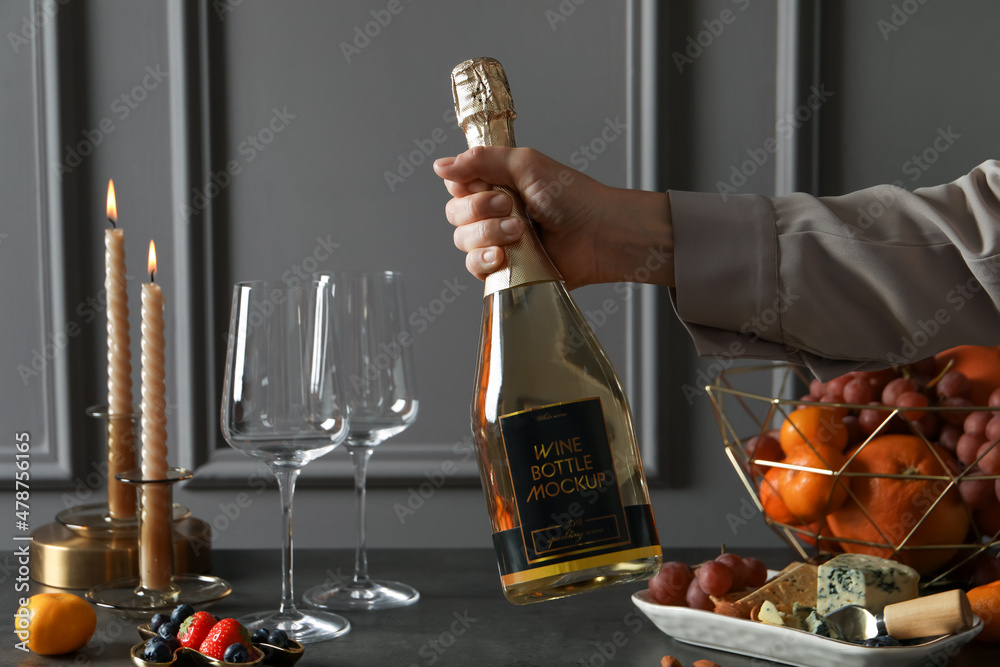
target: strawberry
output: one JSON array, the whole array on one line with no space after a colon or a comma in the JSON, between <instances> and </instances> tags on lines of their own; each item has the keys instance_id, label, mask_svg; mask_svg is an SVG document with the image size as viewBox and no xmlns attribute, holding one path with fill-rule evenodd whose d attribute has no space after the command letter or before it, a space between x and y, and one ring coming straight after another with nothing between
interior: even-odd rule
<instances>
[{"instance_id":1,"label":"strawberry","mask_svg":"<svg viewBox=\"0 0 1000 667\"><path fill-rule=\"evenodd\" d=\"M204 639L217 622L216 618L206 611L198 611L193 614L184 620L179 629L177 636L181 646L191 648L195 650L199 649Z\"/></svg>"},{"instance_id":2,"label":"strawberry","mask_svg":"<svg viewBox=\"0 0 1000 667\"><path fill-rule=\"evenodd\" d=\"M251 654L252 644L249 631L237 621L231 618L224 618L215 624L202 642L198 650L202 654L217 660L223 660L226 649L233 643L242 643Z\"/></svg>"}]
</instances>

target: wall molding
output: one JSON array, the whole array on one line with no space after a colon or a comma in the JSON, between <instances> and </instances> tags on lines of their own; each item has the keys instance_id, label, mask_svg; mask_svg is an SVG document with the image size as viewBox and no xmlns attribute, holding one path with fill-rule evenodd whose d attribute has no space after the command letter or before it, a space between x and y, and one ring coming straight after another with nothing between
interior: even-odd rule
<instances>
[{"instance_id":1,"label":"wall molding","mask_svg":"<svg viewBox=\"0 0 1000 667\"><path fill-rule=\"evenodd\" d=\"M260 464L229 447L222 438L218 423L220 385L216 377L225 360L224 343L231 287L226 280L224 241L232 225L228 217L225 188L190 220L176 209L174 216L175 243L185 251L177 253L178 297L178 357L186 361L177 364L179 464L196 471L186 488L215 488L240 485L260 476ZM172 3L168 9L167 40L173 74L171 82L171 142L173 154L173 191L176 207L189 200L193 188L203 188L211 175L224 168L227 152L221 123L227 110L223 83L216 79L225 75L225 28L206 0L191 3ZM624 379L629 394L638 403L643 420L637 425L647 473L654 476L659 468L659 423L655 384L659 375L650 362L657 354L655 287L630 291L627 303L627 366ZM449 486L478 486L480 479L474 457L468 458L467 443L408 442L406 431L379 448L369 465L371 485L403 485L425 481L447 467ZM655 128L655 114L647 108L656 103L656 55L656 1L630 0L627 5L629 32L627 40L630 66L628 106L632 147L641 145ZM353 487L353 466L345 452L334 452L305 466L299 484ZM642 183L652 183L649 162L656 157L645 150L633 152L629 179L642 178Z\"/></svg>"}]
</instances>

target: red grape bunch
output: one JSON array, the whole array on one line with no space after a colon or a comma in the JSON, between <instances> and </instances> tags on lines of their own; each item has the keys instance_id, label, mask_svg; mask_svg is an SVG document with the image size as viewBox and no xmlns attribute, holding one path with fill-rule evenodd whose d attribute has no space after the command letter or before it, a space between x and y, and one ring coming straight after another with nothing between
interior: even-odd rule
<instances>
[{"instance_id":1,"label":"red grape bunch","mask_svg":"<svg viewBox=\"0 0 1000 667\"><path fill-rule=\"evenodd\" d=\"M802 401L847 404L869 407L863 408L836 408L849 433L847 449L852 449L877 430L880 434L917 432L946 450L958 461L952 465L955 475L961 474L958 487L964 501L971 511L988 510L994 518L1000 515L1000 479L990 479L1000 474L1000 394L1000 387L992 390L986 406L977 406L970 396L971 383L966 375L931 357L903 367L876 371L856 371L823 383L814 379ZM898 415L885 423L892 413L891 408L898 408L905 418ZM925 410L932 406L947 406L948 410ZM996 530L983 530L992 534Z\"/></svg>"},{"instance_id":2,"label":"red grape bunch","mask_svg":"<svg viewBox=\"0 0 1000 667\"><path fill-rule=\"evenodd\" d=\"M733 553L727 552L714 559L700 564L693 569L685 563L678 561L670 561L663 564L660 571L648 584L650 593L654 601L663 605L683 606L710 611L714 611L715 605L710 596L720 597L732 591L742 591L757 588L765 583L768 570L762 561L751 557L742 558Z\"/></svg>"}]
</instances>

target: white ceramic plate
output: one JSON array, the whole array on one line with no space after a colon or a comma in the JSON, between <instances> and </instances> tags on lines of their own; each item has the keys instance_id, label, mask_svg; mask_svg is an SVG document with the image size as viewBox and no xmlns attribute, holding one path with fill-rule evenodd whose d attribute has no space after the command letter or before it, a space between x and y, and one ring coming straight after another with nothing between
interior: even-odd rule
<instances>
[{"instance_id":1,"label":"white ceramic plate","mask_svg":"<svg viewBox=\"0 0 1000 667\"><path fill-rule=\"evenodd\" d=\"M983 628L983 622L979 618L973 627L962 633L940 637L922 644L910 646L870 648L801 631L684 607L659 605L653 602L647 589L632 594L633 603L662 631L677 640L685 643L801 667L898 667L944 665Z\"/></svg>"}]
</instances>

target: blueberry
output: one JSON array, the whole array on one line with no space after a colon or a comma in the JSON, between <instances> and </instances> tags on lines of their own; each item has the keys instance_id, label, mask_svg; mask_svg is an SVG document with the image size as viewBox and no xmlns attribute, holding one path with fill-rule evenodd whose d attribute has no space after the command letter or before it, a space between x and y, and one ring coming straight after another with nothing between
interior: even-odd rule
<instances>
[{"instance_id":1,"label":"blueberry","mask_svg":"<svg viewBox=\"0 0 1000 667\"><path fill-rule=\"evenodd\" d=\"M286 633L279 629L277 629L270 633L267 639L267 643L280 648L288 648L288 637Z\"/></svg>"},{"instance_id":2,"label":"blueberry","mask_svg":"<svg viewBox=\"0 0 1000 667\"><path fill-rule=\"evenodd\" d=\"M160 663L170 662L172 658L173 653L165 640L159 637L154 637L149 639L145 645L142 655L142 659L147 662Z\"/></svg>"},{"instance_id":3,"label":"blueberry","mask_svg":"<svg viewBox=\"0 0 1000 667\"><path fill-rule=\"evenodd\" d=\"M227 647L223 657L224 661L234 663L244 663L248 661L249 655L247 648L241 643L234 643Z\"/></svg>"},{"instance_id":4,"label":"blueberry","mask_svg":"<svg viewBox=\"0 0 1000 667\"><path fill-rule=\"evenodd\" d=\"M179 628L179 624L173 621L168 621L159 626L157 631L158 635L164 639L176 639Z\"/></svg>"},{"instance_id":5,"label":"blueberry","mask_svg":"<svg viewBox=\"0 0 1000 667\"><path fill-rule=\"evenodd\" d=\"M251 638L253 643L261 643L266 642L271 632L266 628L262 627L254 631Z\"/></svg>"},{"instance_id":6,"label":"blueberry","mask_svg":"<svg viewBox=\"0 0 1000 667\"><path fill-rule=\"evenodd\" d=\"M156 613L152 618L150 623L150 627L151 631L156 632L158 631L159 627L170 620L170 617L166 614L160 613Z\"/></svg>"},{"instance_id":7,"label":"blueberry","mask_svg":"<svg viewBox=\"0 0 1000 667\"><path fill-rule=\"evenodd\" d=\"M177 606L172 612L169 619L178 625L178 626L188 617L192 615L195 611L191 605L186 603Z\"/></svg>"}]
</instances>

